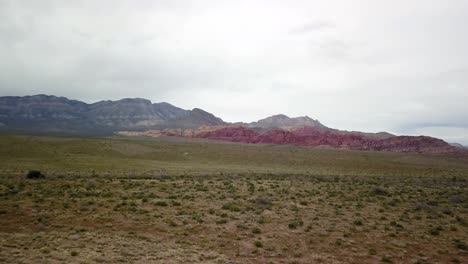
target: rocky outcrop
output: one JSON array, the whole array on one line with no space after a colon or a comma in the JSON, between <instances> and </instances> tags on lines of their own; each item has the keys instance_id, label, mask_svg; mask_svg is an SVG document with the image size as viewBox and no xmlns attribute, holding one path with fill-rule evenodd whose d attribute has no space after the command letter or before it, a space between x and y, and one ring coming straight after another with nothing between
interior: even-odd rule
<instances>
[{"instance_id":1,"label":"rocky outcrop","mask_svg":"<svg viewBox=\"0 0 468 264\"><path fill-rule=\"evenodd\" d=\"M193 137L197 138L201 138L217 140L222 140L235 142L250 143L258 143L254 140L256 140L258 133L253 130L246 128L242 126L228 126L215 130L200 132L195 133Z\"/></svg>"}]
</instances>

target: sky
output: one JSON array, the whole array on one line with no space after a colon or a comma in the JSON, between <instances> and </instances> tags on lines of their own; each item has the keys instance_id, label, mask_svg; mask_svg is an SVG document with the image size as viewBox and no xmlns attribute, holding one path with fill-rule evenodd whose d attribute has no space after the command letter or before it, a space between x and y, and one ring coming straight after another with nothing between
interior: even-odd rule
<instances>
[{"instance_id":1,"label":"sky","mask_svg":"<svg viewBox=\"0 0 468 264\"><path fill-rule=\"evenodd\" d=\"M398 134L435 136L450 142L468 143L468 0L314 0L264 1L182 0L96 1L0 0L0 96L17 95L50 94L88 102L126 98L147 98L154 102L168 102L184 109L201 108L231 122L249 122L279 113L291 116L309 116L329 127L370 132L386 131Z\"/></svg>"}]
</instances>

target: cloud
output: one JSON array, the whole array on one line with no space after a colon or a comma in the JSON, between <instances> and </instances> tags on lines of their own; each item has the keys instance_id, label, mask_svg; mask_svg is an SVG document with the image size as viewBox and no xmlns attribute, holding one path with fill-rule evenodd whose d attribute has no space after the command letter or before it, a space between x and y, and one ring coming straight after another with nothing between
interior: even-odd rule
<instances>
[{"instance_id":1,"label":"cloud","mask_svg":"<svg viewBox=\"0 0 468 264\"><path fill-rule=\"evenodd\" d=\"M322 21L318 20L320 21L314 21L297 27L290 30L289 31L288 33L293 35L298 34L305 34L322 30L334 28L335 26L334 24L328 21Z\"/></svg>"},{"instance_id":2,"label":"cloud","mask_svg":"<svg viewBox=\"0 0 468 264\"><path fill-rule=\"evenodd\" d=\"M386 2L369 0L295 1L286 3L278 0L236 1L76 1L70 2L46 0L40 2L4 0L0 2L0 95L53 94L91 102L126 97L145 97L155 102L166 101L184 108L201 107L229 121L251 121L282 112L290 116L308 115L321 120L326 125L347 130L388 131L400 134L426 133L447 139L458 138L468 145L466 137L456 135L465 133L468 110L466 103L468 96L468 39L464 25L468 23L468 1L423 0Z\"/></svg>"}]
</instances>

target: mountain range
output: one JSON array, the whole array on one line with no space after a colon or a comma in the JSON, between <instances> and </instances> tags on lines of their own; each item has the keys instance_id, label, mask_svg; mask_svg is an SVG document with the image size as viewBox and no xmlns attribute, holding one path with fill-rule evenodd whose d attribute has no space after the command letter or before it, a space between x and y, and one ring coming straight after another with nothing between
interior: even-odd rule
<instances>
[{"instance_id":1,"label":"mountain range","mask_svg":"<svg viewBox=\"0 0 468 264\"><path fill-rule=\"evenodd\" d=\"M176 128L194 128L204 125L220 125L226 123L209 113L200 109L185 110L174 106L168 103L153 103L149 100L137 98L132 100L128 98L115 101L102 101L90 104L61 97L45 95L19 97L13 96L0 97L0 129L12 131L49 132L101 133L111 133L121 130L134 130Z\"/></svg>"},{"instance_id":2,"label":"mountain range","mask_svg":"<svg viewBox=\"0 0 468 264\"><path fill-rule=\"evenodd\" d=\"M102 101L90 104L61 97L46 95L23 96L10 96L0 97L0 131L7 132L46 133L101 134L118 134L128 136L147 136L151 137L172 136L198 138L255 144L284 144L313 147L376 151L409 152L463 156L468 156L468 149L458 144L449 144L440 139L426 136L397 136L386 132L374 133L369 133L354 131L345 131L327 127L318 121L307 116L292 118L282 114L276 115L250 123L228 123L210 113L198 108L190 110L185 110L167 103L153 103L149 100L137 98L132 99L127 98L116 101Z\"/></svg>"}]
</instances>

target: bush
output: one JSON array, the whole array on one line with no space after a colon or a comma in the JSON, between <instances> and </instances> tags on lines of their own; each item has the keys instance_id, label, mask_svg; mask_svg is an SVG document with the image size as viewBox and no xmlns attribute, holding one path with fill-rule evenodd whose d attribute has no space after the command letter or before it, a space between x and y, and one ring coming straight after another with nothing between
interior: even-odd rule
<instances>
[{"instance_id":1,"label":"bush","mask_svg":"<svg viewBox=\"0 0 468 264\"><path fill-rule=\"evenodd\" d=\"M440 234L440 231L443 231L443 228L440 226L439 226L435 228L432 228L429 232L431 235L436 236Z\"/></svg>"},{"instance_id":2,"label":"bush","mask_svg":"<svg viewBox=\"0 0 468 264\"><path fill-rule=\"evenodd\" d=\"M458 239L454 239L453 241L455 245L458 249L465 250L467 250L467 248L466 244L462 241Z\"/></svg>"},{"instance_id":3,"label":"bush","mask_svg":"<svg viewBox=\"0 0 468 264\"><path fill-rule=\"evenodd\" d=\"M28 179L32 179L45 178L45 174L44 176L40 171L36 170L30 170L27 174L26 176Z\"/></svg>"},{"instance_id":4,"label":"bush","mask_svg":"<svg viewBox=\"0 0 468 264\"><path fill-rule=\"evenodd\" d=\"M303 226L303 224L304 224L302 220L296 220L298 221L294 221L288 224L288 228L291 229L297 229L299 227Z\"/></svg>"},{"instance_id":5,"label":"bush","mask_svg":"<svg viewBox=\"0 0 468 264\"><path fill-rule=\"evenodd\" d=\"M155 202L156 207L157 206L161 206L164 207L168 206L168 203L164 201L159 201Z\"/></svg>"},{"instance_id":6,"label":"bush","mask_svg":"<svg viewBox=\"0 0 468 264\"><path fill-rule=\"evenodd\" d=\"M362 226L363 224L362 220L355 220L354 219L353 224L358 226Z\"/></svg>"},{"instance_id":7,"label":"bush","mask_svg":"<svg viewBox=\"0 0 468 264\"><path fill-rule=\"evenodd\" d=\"M255 202L258 208L259 208L263 210L267 209L270 210L272 206L272 202L268 199L263 198L259 198L255 200Z\"/></svg>"},{"instance_id":8,"label":"bush","mask_svg":"<svg viewBox=\"0 0 468 264\"><path fill-rule=\"evenodd\" d=\"M380 187L376 187L372 189L371 193L372 195L383 196L389 196L389 192L386 190Z\"/></svg>"},{"instance_id":9,"label":"bush","mask_svg":"<svg viewBox=\"0 0 468 264\"><path fill-rule=\"evenodd\" d=\"M227 203L222 206L222 209L227 210L234 212L239 212L240 210L239 206L233 203Z\"/></svg>"},{"instance_id":10,"label":"bush","mask_svg":"<svg viewBox=\"0 0 468 264\"><path fill-rule=\"evenodd\" d=\"M255 234L260 234L261 232L261 230L257 227L256 227L252 229L252 233Z\"/></svg>"}]
</instances>

